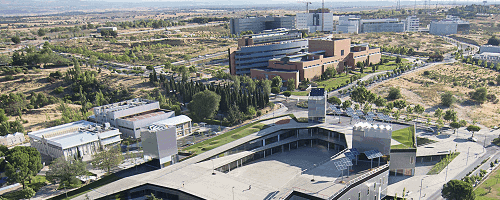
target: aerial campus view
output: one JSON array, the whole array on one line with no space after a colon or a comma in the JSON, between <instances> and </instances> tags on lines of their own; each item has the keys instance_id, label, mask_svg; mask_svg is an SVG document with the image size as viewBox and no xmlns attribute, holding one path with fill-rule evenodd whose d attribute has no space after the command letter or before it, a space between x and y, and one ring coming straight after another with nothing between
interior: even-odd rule
<instances>
[{"instance_id":1,"label":"aerial campus view","mask_svg":"<svg viewBox=\"0 0 500 200\"><path fill-rule=\"evenodd\" d=\"M500 103L500 19L500 6L494 1L323 1L222 1L218 0L204 1L161 0L153 1L111 0L91 1L1 0L0 12L0 200L37 199L59 200L63 199L232 200L427 200L490 200L500 199Z\"/></svg>"}]
</instances>

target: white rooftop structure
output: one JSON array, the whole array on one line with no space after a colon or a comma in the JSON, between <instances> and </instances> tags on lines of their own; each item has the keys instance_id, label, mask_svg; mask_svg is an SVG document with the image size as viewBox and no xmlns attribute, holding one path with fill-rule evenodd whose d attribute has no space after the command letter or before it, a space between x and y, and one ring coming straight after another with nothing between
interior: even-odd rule
<instances>
[{"instance_id":1,"label":"white rooftop structure","mask_svg":"<svg viewBox=\"0 0 500 200\"><path fill-rule=\"evenodd\" d=\"M380 124L373 124L366 122L359 122L354 125L354 129L379 129L388 130L392 130L392 126L388 125Z\"/></svg>"},{"instance_id":2,"label":"white rooftop structure","mask_svg":"<svg viewBox=\"0 0 500 200\"><path fill-rule=\"evenodd\" d=\"M497 63L500 62L500 53L496 53L485 52L478 54L474 55L474 58L479 59L485 61Z\"/></svg>"},{"instance_id":3,"label":"white rooftop structure","mask_svg":"<svg viewBox=\"0 0 500 200\"><path fill-rule=\"evenodd\" d=\"M89 157L93 154L100 148L105 148L108 146L116 144L121 141L120 136L121 134L118 129L109 126L109 122L103 126L87 121L82 120L79 121L61 125L29 133L30 141L31 145L37 149L42 154L48 155L53 158L72 156L76 154L80 150L80 155Z\"/></svg>"},{"instance_id":4,"label":"white rooftop structure","mask_svg":"<svg viewBox=\"0 0 500 200\"><path fill-rule=\"evenodd\" d=\"M4 136L0 136L0 144L3 145L7 146L11 146L23 143L25 140L24 133L17 132L13 134L9 134Z\"/></svg>"},{"instance_id":5,"label":"white rooftop structure","mask_svg":"<svg viewBox=\"0 0 500 200\"><path fill-rule=\"evenodd\" d=\"M155 129L160 130L165 129L169 127L176 127L176 129L177 137L181 137L189 135L192 133L192 129L191 118L185 115L181 115L177 116L166 119L156 122L149 126L149 130L153 130Z\"/></svg>"}]
</instances>

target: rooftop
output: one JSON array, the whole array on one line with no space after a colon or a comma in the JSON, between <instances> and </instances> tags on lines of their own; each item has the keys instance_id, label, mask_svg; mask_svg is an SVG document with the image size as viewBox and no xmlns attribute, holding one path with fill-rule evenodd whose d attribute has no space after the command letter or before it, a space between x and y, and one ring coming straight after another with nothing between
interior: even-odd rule
<instances>
[{"instance_id":1,"label":"rooftop","mask_svg":"<svg viewBox=\"0 0 500 200\"><path fill-rule=\"evenodd\" d=\"M60 147L64 149L99 140L99 138L106 138L122 134L117 129L110 127L106 128L94 123L82 120L80 121L74 122L53 127L29 133L28 136L35 139L40 140L44 138L51 144Z\"/></svg>"},{"instance_id":2,"label":"rooftop","mask_svg":"<svg viewBox=\"0 0 500 200\"><path fill-rule=\"evenodd\" d=\"M188 116L184 115L180 115L178 116L177 116L162 120L154 123L147 128L150 130L161 130L169 127L170 126L174 126L192 121Z\"/></svg>"},{"instance_id":3,"label":"rooftop","mask_svg":"<svg viewBox=\"0 0 500 200\"><path fill-rule=\"evenodd\" d=\"M324 96L325 93L325 89L323 88L312 88L310 92L309 96Z\"/></svg>"},{"instance_id":4,"label":"rooftop","mask_svg":"<svg viewBox=\"0 0 500 200\"><path fill-rule=\"evenodd\" d=\"M134 99L128 100L111 104L105 105L98 107L93 108L96 109L100 109L105 111L106 112L113 112L127 109L135 107L152 103L157 102L153 100L151 100L140 98L136 98Z\"/></svg>"},{"instance_id":5,"label":"rooftop","mask_svg":"<svg viewBox=\"0 0 500 200\"><path fill-rule=\"evenodd\" d=\"M138 114L125 117L121 118L128 121L136 121L153 117L161 115L168 113L168 111L164 110L153 110L144 112Z\"/></svg>"}]
</instances>

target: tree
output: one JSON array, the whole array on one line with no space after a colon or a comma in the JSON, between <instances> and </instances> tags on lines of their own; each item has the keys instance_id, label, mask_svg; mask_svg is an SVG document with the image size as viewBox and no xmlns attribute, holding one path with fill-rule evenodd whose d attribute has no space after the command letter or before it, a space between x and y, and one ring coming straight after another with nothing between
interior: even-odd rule
<instances>
[{"instance_id":1,"label":"tree","mask_svg":"<svg viewBox=\"0 0 500 200\"><path fill-rule=\"evenodd\" d=\"M454 130L454 134L457 132L455 131L461 127L461 126L459 122L453 121L455 122L451 122L450 124L450 128L451 126Z\"/></svg>"},{"instance_id":2,"label":"tree","mask_svg":"<svg viewBox=\"0 0 500 200\"><path fill-rule=\"evenodd\" d=\"M22 191L21 189L20 197L22 197L24 199L29 199L35 195L36 193L32 188L28 187L24 188Z\"/></svg>"},{"instance_id":3,"label":"tree","mask_svg":"<svg viewBox=\"0 0 500 200\"><path fill-rule=\"evenodd\" d=\"M78 159L72 158L74 157L68 156L67 160L63 157L58 158L50 164L49 169L46 174L47 179L52 182L55 181L60 181L61 183L65 183L65 185L69 186L73 179L77 176L85 175L87 171L86 168L86 163Z\"/></svg>"},{"instance_id":4,"label":"tree","mask_svg":"<svg viewBox=\"0 0 500 200\"><path fill-rule=\"evenodd\" d=\"M327 102L328 100L328 104L329 103L336 105L341 105L342 103L342 101L340 100L341 99L335 96L330 96L332 97L328 98Z\"/></svg>"},{"instance_id":5,"label":"tree","mask_svg":"<svg viewBox=\"0 0 500 200\"><path fill-rule=\"evenodd\" d=\"M26 188L25 181L31 182L32 177L36 175L42 168L42 166L40 154L35 148L31 147L20 146L16 146L8 151L6 158L5 172L9 182L12 183L21 183L23 186L23 188Z\"/></svg>"},{"instance_id":6,"label":"tree","mask_svg":"<svg viewBox=\"0 0 500 200\"><path fill-rule=\"evenodd\" d=\"M443 112L442 109L438 108L439 109L436 109L434 113L434 117L437 117L439 119L443 116Z\"/></svg>"},{"instance_id":7,"label":"tree","mask_svg":"<svg viewBox=\"0 0 500 200\"><path fill-rule=\"evenodd\" d=\"M347 100L342 103L342 108L345 110L350 107L352 106L352 102L349 100Z\"/></svg>"},{"instance_id":8,"label":"tree","mask_svg":"<svg viewBox=\"0 0 500 200\"><path fill-rule=\"evenodd\" d=\"M361 87L357 87L352 91L350 96L353 101L356 102L361 103L365 103L368 99L368 97L371 92L372 91L367 90L364 86L359 86Z\"/></svg>"},{"instance_id":9,"label":"tree","mask_svg":"<svg viewBox=\"0 0 500 200\"><path fill-rule=\"evenodd\" d=\"M16 44L18 44L22 41L21 40L19 36L15 36L11 38L11 41Z\"/></svg>"},{"instance_id":10,"label":"tree","mask_svg":"<svg viewBox=\"0 0 500 200\"><path fill-rule=\"evenodd\" d=\"M374 102L377 107L384 107L386 103L386 99L382 98L383 97L378 96L375 100Z\"/></svg>"},{"instance_id":11,"label":"tree","mask_svg":"<svg viewBox=\"0 0 500 200\"><path fill-rule=\"evenodd\" d=\"M391 87L389 90L389 95L388 93L387 99L392 100L398 99L403 97L402 96L399 88Z\"/></svg>"},{"instance_id":12,"label":"tree","mask_svg":"<svg viewBox=\"0 0 500 200\"><path fill-rule=\"evenodd\" d=\"M484 104L482 103L486 102L488 94L487 89L484 87L482 87L477 89L473 92L471 92L471 95L470 95L472 99L481 104Z\"/></svg>"},{"instance_id":13,"label":"tree","mask_svg":"<svg viewBox=\"0 0 500 200\"><path fill-rule=\"evenodd\" d=\"M448 91L444 93L441 96L441 101L442 105L449 107L453 104L455 103L456 99L452 93Z\"/></svg>"},{"instance_id":14,"label":"tree","mask_svg":"<svg viewBox=\"0 0 500 200\"><path fill-rule=\"evenodd\" d=\"M448 200L471 200L475 199L475 197L472 185L468 183L461 180L450 180L448 183L444 184L441 192L442 196L443 197Z\"/></svg>"},{"instance_id":15,"label":"tree","mask_svg":"<svg viewBox=\"0 0 500 200\"><path fill-rule=\"evenodd\" d=\"M47 30L43 28L40 28L39 30L38 28L37 35L41 37L45 35L46 35Z\"/></svg>"},{"instance_id":16,"label":"tree","mask_svg":"<svg viewBox=\"0 0 500 200\"><path fill-rule=\"evenodd\" d=\"M397 64L402 63L402 60L400 56L397 56L395 61Z\"/></svg>"},{"instance_id":17,"label":"tree","mask_svg":"<svg viewBox=\"0 0 500 200\"><path fill-rule=\"evenodd\" d=\"M280 93L280 89L277 87L272 87L271 90L272 93L276 95Z\"/></svg>"},{"instance_id":18,"label":"tree","mask_svg":"<svg viewBox=\"0 0 500 200\"><path fill-rule=\"evenodd\" d=\"M281 77L280 76L276 76L272 78L272 82L271 87L276 87L281 88L283 84L282 81Z\"/></svg>"},{"instance_id":19,"label":"tree","mask_svg":"<svg viewBox=\"0 0 500 200\"><path fill-rule=\"evenodd\" d=\"M491 45L498 46L500 44L500 40L495 37L497 36L493 35L492 37L488 39L488 41L487 45Z\"/></svg>"},{"instance_id":20,"label":"tree","mask_svg":"<svg viewBox=\"0 0 500 200\"><path fill-rule=\"evenodd\" d=\"M457 121L457 112L451 109L450 109L446 110L446 111L444 115L444 120L451 121L449 122L453 122Z\"/></svg>"},{"instance_id":21,"label":"tree","mask_svg":"<svg viewBox=\"0 0 500 200\"><path fill-rule=\"evenodd\" d=\"M287 82L287 89L288 91L292 91L296 89L295 79L291 78L292 79L288 79Z\"/></svg>"},{"instance_id":22,"label":"tree","mask_svg":"<svg viewBox=\"0 0 500 200\"><path fill-rule=\"evenodd\" d=\"M271 80L263 79L265 80L261 80L259 83L259 84L262 88L265 95L270 95L271 91L271 82L272 84Z\"/></svg>"},{"instance_id":23,"label":"tree","mask_svg":"<svg viewBox=\"0 0 500 200\"><path fill-rule=\"evenodd\" d=\"M472 137L474 137L474 133L480 131L481 128L479 126L473 125L469 125L466 130L472 133Z\"/></svg>"},{"instance_id":24,"label":"tree","mask_svg":"<svg viewBox=\"0 0 500 200\"><path fill-rule=\"evenodd\" d=\"M291 96L291 92L289 91L284 91L283 94L286 98L286 99Z\"/></svg>"},{"instance_id":25,"label":"tree","mask_svg":"<svg viewBox=\"0 0 500 200\"><path fill-rule=\"evenodd\" d=\"M208 118L206 119L212 118L214 114L218 111L221 98L221 96L214 92L209 90L205 90L197 93L194 95L191 101L188 105L189 111L191 112L191 116L201 119L203 119Z\"/></svg>"},{"instance_id":26,"label":"tree","mask_svg":"<svg viewBox=\"0 0 500 200\"><path fill-rule=\"evenodd\" d=\"M364 69L364 64L360 61L359 60L356 64L356 67L360 69L361 73L363 73Z\"/></svg>"},{"instance_id":27,"label":"tree","mask_svg":"<svg viewBox=\"0 0 500 200\"><path fill-rule=\"evenodd\" d=\"M92 165L99 169L104 170L109 174L112 168L117 166L122 162L123 158L123 157L119 149L120 148L112 148L108 150L103 150L97 153L92 156Z\"/></svg>"}]
</instances>

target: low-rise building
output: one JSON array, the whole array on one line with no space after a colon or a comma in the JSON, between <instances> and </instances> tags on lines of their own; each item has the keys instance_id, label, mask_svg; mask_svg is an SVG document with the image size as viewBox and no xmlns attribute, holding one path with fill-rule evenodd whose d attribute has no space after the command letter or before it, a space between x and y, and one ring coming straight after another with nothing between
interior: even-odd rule
<instances>
[{"instance_id":1,"label":"low-rise building","mask_svg":"<svg viewBox=\"0 0 500 200\"><path fill-rule=\"evenodd\" d=\"M155 122L163 120L175 116L175 112L161 109L158 101L156 101L145 99L137 98L129 100L106 105L93 108L95 114L89 118L92 121L103 124L108 122L112 126L118 128L123 133L123 137L140 138L140 128L146 127Z\"/></svg>"},{"instance_id":2,"label":"low-rise building","mask_svg":"<svg viewBox=\"0 0 500 200\"><path fill-rule=\"evenodd\" d=\"M500 53L500 46L487 45L484 45L480 46L480 53Z\"/></svg>"},{"instance_id":3,"label":"low-rise building","mask_svg":"<svg viewBox=\"0 0 500 200\"><path fill-rule=\"evenodd\" d=\"M156 122L151 125L174 127L175 127L175 131L177 138L179 138L193 134L192 133L192 123L191 125L192 119L185 115L178 115L180 116L173 117Z\"/></svg>"},{"instance_id":4,"label":"low-rise building","mask_svg":"<svg viewBox=\"0 0 500 200\"><path fill-rule=\"evenodd\" d=\"M101 27L97 28L97 33L101 33L102 30L115 31L117 31L117 27Z\"/></svg>"},{"instance_id":5,"label":"low-rise building","mask_svg":"<svg viewBox=\"0 0 500 200\"><path fill-rule=\"evenodd\" d=\"M500 53L495 53L486 52L482 53L474 55L474 58L489 62L495 63L499 63L500 61Z\"/></svg>"},{"instance_id":6,"label":"low-rise building","mask_svg":"<svg viewBox=\"0 0 500 200\"><path fill-rule=\"evenodd\" d=\"M280 76L285 81L292 78L299 81L295 81L297 87L300 81L317 79L329 68L333 68L340 72L344 71L348 67L355 69L356 62L373 63L378 63L381 57L380 48L372 48L367 44L351 44L351 39L347 38L323 38L319 39L310 39L308 42L308 46L309 52L301 52L283 57L278 59L273 59L269 60L268 67L263 69L257 68L251 68L251 77L257 79L271 79L276 76Z\"/></svg>"},{"instance_id":7,"label":"low-rise building","mask_svg":"<svg viewBox=\"0 0 500 200\"><path fill-rule=\"evenodd\" d=\"M162 168L174 163L178 160L176 156L178 152L177 143L177 139L176 126L172 126L160 124L155 124L143 129L141 133L141 140L145 157L153 158L154 162L158 167Z\"/></svg>"},{"instance_id":8,"label":"low-rise building","mask_svg":"<svg viewBox=\"0 0 500 200\"><path fill-rule=\"evenodd\" d=\"M234 18L230 19L230 28L231 34L238 35L242 32L247 31L251 31L254 33L259 33L265 30L268 30L282 28L291 29L295 28L295 16L289 16L279 17L267 16L265 17L254 17L238 18Z\"/></svg>"},{"instance_id":9,"label":"low-rise building","mask_svg":"<svg viewBox=\"0 0 500 200\"><path fill-rule=\"evenodd\" d=\"M0 144L6 146L13 146L15 145L24 143L25 139L25 137L24 133L17 132L13 134L8 134L4 136L0 136Z\"/></svg>"},{"instance_id":10,"label":"low-rise building","mask_svg":"<svg viewBox=\"0 0 500 200\"><path fill-rule=\"evenodd\" d=\"M398 20L400 19L363 19L361 20L360 21L360 31L361 33L382 32L404 32L405 30L405 23L401 21Z\"/></svg>"},{"instance_id":11,"label":"low-rise building","mask_svg":"<svg viewBox=\"0 0 500 200\"><path fill-rule=\"evenodd\" d=\"M344 15L339 17L338 25L336 27L336 31L338 34L345 33L359 33L360 17L356 15Z\"/></svg>"},{"instance_id":12,"label":"low-rise building","mask_svg":"<svg viewBox=\"0 0 500 200\"><path fill-rule=\"evenodd\" d=\"M468 34L469 32L470 26L469 22L460 19L459 17L447 15L446 18L440 21L433 21L430 23L429 34L440 35L461 34Z\"/></svg>"},{"instance_id":13,"label":"low-rise building","mask_svg":"<svg viewBox=\"0 0 500 200\"><path fill-rule=\"evenodd\" d=\"M31 146L37 149L42 154L54 158L65 157L78 155L78 151L85 161L86 160L90 159L92 154L94 154L100 149L105 149L120 143L121 139L120 137L121 133L118 129L111 127L108 122L102 125L82 120L80 121L74 122L32 132L28 134Z\"/></svg>"}]
</instances>

